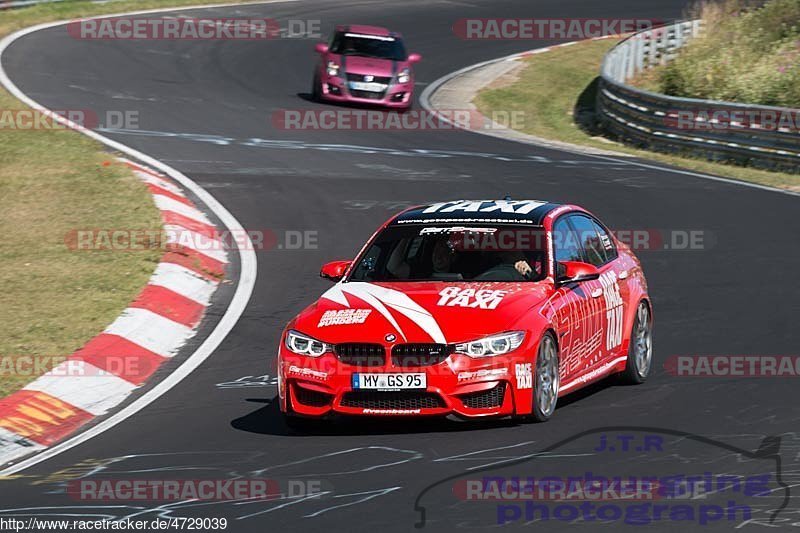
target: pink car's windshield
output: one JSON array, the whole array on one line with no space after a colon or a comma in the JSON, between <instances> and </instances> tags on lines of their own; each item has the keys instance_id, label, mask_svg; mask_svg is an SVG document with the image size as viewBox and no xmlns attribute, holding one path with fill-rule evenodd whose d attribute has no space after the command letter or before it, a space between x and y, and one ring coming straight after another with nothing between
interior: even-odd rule
<instances>
[{"instance_id":1,"label":"pink car's windshield","mask_svg":"<svg viewBox=\"0 0 800 533\"><path fill-rule=\"evenodd\" d=\"M405 47L400 39L393 37L386 37L344 32L337 32L329 48L330 52L342 55L349 55L366 57L398 61L405 61L407 58Z\"/></svg>"},{"instance_id":2,"label":"pink car's windshield","mask_svg":"<svg viewBox=\"0 0 800 533\"><path fill-rule=\"evenodd\" d=\"M382 231L361 257L349 277L349 281L536 281L544 278L546 241L542 228L519 226L490 226L478 225L466 227L459 225L418 225L391 226Z\"/></svg>"}]
</instances>

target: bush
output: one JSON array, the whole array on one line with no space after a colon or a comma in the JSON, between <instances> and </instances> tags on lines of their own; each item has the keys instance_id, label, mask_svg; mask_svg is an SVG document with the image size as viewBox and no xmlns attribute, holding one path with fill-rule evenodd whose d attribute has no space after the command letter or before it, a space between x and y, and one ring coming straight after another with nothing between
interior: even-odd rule
<instances>
[{"instance_id":1,"label":"bush","mask_svg":"<svg viewBox=\"0 0 800 533\"><path fill-rule=\"evenodd\" d=\"M703 33L684 47L676 59L660 69L658 77L661 93L677 96L791 107L800 107L800 0L771 0L759 6L745 0L726 0L718 2L706 2L698 6L694 12L704 21Z\"/></svg>"}]
</instances>

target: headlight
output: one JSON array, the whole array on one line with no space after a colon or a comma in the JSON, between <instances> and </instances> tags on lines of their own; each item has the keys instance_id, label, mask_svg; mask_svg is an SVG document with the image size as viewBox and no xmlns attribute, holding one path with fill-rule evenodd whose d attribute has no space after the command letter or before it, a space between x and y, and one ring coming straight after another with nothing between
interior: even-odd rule
<instances>
[{"instance_id":1,"label":"headlight","mask_svg":"<svg viewBox=\"0 0 800 533\"><path fill-rule=\"evenodd\" d=\"M408 68L404 68L398 75L398 82L401 83L408 83L410 80L410 69Z\"/></svg>"},{"instance_id":2,"label":"headlight","mask_svg":"<svg viewBox=\"0 0 800 533\"><path fill-rule=\"evenodd\" d=\"M286 334L285 344L286 348L295 353L312 357L319 357L328 352L332 351L332 346L292 330Z\"/></svg>"},{"instance_id":3,"label":"headlight","mask_svg":"<svg viewBox=\"0 0 800 533\"><path fill-rule=\"evenodd\" d=\"M508 353L518 348L524 340L525 336L525 331L514 331L483 338L473 341L455 345L455 352L467 355L475 358L496 356Z\"/></svg>"},{"instance_id":4,"label":"headlight","mask_svg":"<svg viewBox=\"0 0 800 533\"><path fill-rule=\"evenodd\" d=\"M340 67L338 64L333 61L329 61L327 65L327 72L329 76L338 76L339 71Z\"/></svg>"}]
</instances>

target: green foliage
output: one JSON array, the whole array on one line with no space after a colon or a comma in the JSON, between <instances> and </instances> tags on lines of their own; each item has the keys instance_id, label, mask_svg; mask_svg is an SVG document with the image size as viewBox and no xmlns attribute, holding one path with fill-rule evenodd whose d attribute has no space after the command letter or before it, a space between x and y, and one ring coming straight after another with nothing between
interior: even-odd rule
<instances>
[{"instance_id":1,"label":"green foliage","mask_svg":"<svg viewBox=\"0 0 800 533\"><path fill-rule=\"evenodd\" d=\"M710 2L700 5L699 12L704 21L704 33L686 45L676 59L659 70L658 81L661 91L668 95L800 108L800 0L770 0L761 7L754 7L746 0L727 0L720 2Z\"/></svg>"}]
</instances>

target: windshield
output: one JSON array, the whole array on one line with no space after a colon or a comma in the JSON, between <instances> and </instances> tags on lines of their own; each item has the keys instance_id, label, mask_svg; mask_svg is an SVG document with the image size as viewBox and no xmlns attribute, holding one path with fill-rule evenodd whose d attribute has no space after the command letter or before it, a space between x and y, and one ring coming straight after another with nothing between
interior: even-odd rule
<instances>
[{"instance_id":1,"label":"windshield","mask_svg":"<svg viewBox=\"0 0 800 533\"><path fill-rule=\"evenodd\" d=\"M491 225L442 225L422 225L390 226L380 233L358 261L349 279L353 281L377 282L384 281L537 281L543 278L545 273L546 241L542 227L530 227Z\"/></svg>"},{"instance_id":2,"label":"windshield","mask_svg":"<svg viewBox=\"0 0 800 533\"><path fill-rule=\"evenodd\" d=\"M329 48L332 53L344 55L349 55L367 57L399 61L405 61L407 57L405 49L402 41L393 37L372 36L360 34L339 32L335 36Z\"/></svg>"}]
</instances>

